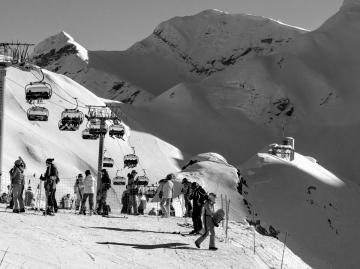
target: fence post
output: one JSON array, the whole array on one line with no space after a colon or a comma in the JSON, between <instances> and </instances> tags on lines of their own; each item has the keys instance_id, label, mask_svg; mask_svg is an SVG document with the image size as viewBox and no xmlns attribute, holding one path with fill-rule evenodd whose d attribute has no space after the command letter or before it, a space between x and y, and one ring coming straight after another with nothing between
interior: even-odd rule
<instances>
[{"instance_id":1,"label":"fence post","mask_svg":"<svg viewBox=\"0 0 360 269\"><path fill-rule=\"evenodd\" d=\"M226 232L225 230L226 236L227 241L228 239L228 229L229 213L230 203L230 199L228 200L226 200L227 205L226 206Z\"/></svg>"},{"instance_id":2,"label":"fence post","mask_svg":"<svg viewBox=\"0 0 360 269\"><path fill-rule=\"evenodd\" d=\"M254 210L253 209L252 214L253 226L254 224L253 229L253 242L254 252L254 256L256 253L256 236L255 229L256 231L256 226L254 218Z\"/></svg>"},{"instance_id":3,"label":"fence post","mask_svg":"<svg viewBox=\"0 0 360 269\"><path fill-rule=\"evenodd\" d=\"M223 196L221 193L221 209L224 210L223 200ZM224 220L222 220L222 226L224 230Z\"/></svg>"},{"instance_id":4,"label":"fence post","mask_svg":"<svg viewBox=\"0 0 360 269\"><path fill-rule=\"evenodd\" d=\"M281 269L283 268L283 263L285 251L287 238L288 233L286 231L284 243L282 256L281 265Z\"/></svg>"}]
</instances>

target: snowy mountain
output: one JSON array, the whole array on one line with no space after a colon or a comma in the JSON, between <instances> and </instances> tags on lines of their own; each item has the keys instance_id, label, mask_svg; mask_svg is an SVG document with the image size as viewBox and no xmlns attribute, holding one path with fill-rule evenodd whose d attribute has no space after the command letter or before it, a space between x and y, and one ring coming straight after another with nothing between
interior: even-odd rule
<instances>
[{"instance_id":1,"label":"snowy mountain","mask_svg":"<svg viewBox=\"0 0 360 269\"><path fill-rule=\"evenodd\" d=\"M304 30L288 26L269 19L255 16L230 14L214 10L207 10L193 16L177 17L160 24L149 37L135 44L126 51L87 51L70 36L66 33L62 32L46 39L37 45L32 56L35 63L52 71L66 75L92 91L99 96L110 99L115 99L127 103L143 103L181 82L191 82L200 81L214 73L224 70L229 66L257 55L268 55L274 53L281 47L288 43L296 36L304 32Z\"/></svg>"}]
</instances>

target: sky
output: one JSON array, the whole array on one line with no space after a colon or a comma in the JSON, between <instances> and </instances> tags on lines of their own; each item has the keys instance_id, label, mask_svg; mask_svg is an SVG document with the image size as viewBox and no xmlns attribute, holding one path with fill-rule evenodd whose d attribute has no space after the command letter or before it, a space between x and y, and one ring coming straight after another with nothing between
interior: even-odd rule
<instances>
[{"instance_id":1,"label":"sky","mask_svg":"<svg viewBox=\"0 0 360 269\"><path fill-rule=\"evenodd\" d=\"M217 9L231 13L244 13L273 18L288 24L311 30L315 29L338 10L344 0L0 0L0 32L1 42L20 41L38 43L44 39L61 31L67 32L78 42L89 50L125 50L133 44L147 37L155 28L158 24L173 17L192 15L206 9Z\"/></svg>"}]
</instances>

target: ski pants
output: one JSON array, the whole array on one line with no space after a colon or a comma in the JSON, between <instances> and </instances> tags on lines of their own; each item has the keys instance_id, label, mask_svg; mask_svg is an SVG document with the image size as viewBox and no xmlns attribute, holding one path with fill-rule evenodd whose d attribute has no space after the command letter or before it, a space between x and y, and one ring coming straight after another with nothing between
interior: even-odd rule
<instances>
[{"instance_id":1,"label":"ski pants","mask_svg":"<svg viewBox=\"0 0 360 269\"><path fill-rule=\"evenodd\" d=\"M186 212L185 213L185 217L191 217L192 215L192 207L190 199L189 200L188 196L184 196L184 200Z\"/></svg>"},{"instance_id":2,"label":"ski pants","mask_svg":"<svg viewBox=\"0 0 360 269\"><path fill-rule=\"evenodd\" d=\"M47 202L47 209L45 209L49 212L54 212L54 209L57 208L57 204L55 199L55 195L56 189L45 189L45 191Z\"/></svg>"},{"instance_id":3,"label":"ski pants","mask_svg":"<svg viewBox=\"0 0 360 269\"><path fill-rule=\"evenodd\" d=\"M81 210L84 211L86 210L86 202L89 197L89 205L90 211L92 211L94 206L94 193L84 193L82 200L81 206Z\"/></svg>"},{"instance_id":4,"label":"ski pants","mask_svg":"<svg viewBox=\"0 0 360 269\"><path fill-rule=\"evenodd\" d=\"M23 191L23 185L15 184L13 186L13 196L14 208L12 208L16 210L23 209L24 209L24 203L22 195Z\"/></svg>"},{"instance_id":5,"label":"ski pants","mask_svg":"<svg viewBox=\"0 0 360 269\"><path fill-rule=\"evenodd\" d=\"M76 193L76 197L75 206L77 209L80 208L82 200L83 194L83 190L77 190Z\"/></svg>"},{"instance_id":6,"label":"ski pants","mask_svg":"<svg viewBox=\"0 0 360 269\"><path fill-rule=\"evenodd\" d=\"M197 232L200 232L202 229L202 221L201 217L202 211L202 205L198 205L194 203L193 207L192 218L194 230Z\"/></svg>"},{"instance_id":7,"label":"ski pants","mask_svg":"<svg viewBox=\"0 0 360 269\"><path fill-rule=\"evenodd\" d=\"M214 223L212 217L209 215L205 215L204 220L204 225L205 233L199 237L196 241L197 244L201 245L201 244L206 238L210 233L210 235L209 248L214 247L215 247L215 232Z\"/></svg>"},{"instance_id":8,"label":"ski pants","mask_svg":"<svg viewBox=\"0 0 360 269\"><path fill-rule=\"evenodd\" d=\"M104 213L106 211L105 207L106 207L107 194L107 190L104 189L100 191L98 199L99 201L99 205L97 206L99 206L98 210L100 213Z\"/></svg>"},{"instance_id":9,"label":"ski pants","mask_svg":"<svg viewBox=\"0 0 360 269\"><path fill-rule=\"evenodd\" d=\"M168 217L170 216L170 212L171 198L162 198L160 204L160 208L161 206L162 213L164 217Z\"/></svg>"},{"instance_id":10,"label":"ski pants","mask_svg":"<svg viewBox=\"0 0 360 269\"><path fill-rule=\"evenodd\" d=\"M137 196L135 195L129 195L128 212L128 214L131 214L131 210L133 207L133 214L138 214L138 213Z\"/></svg>"}]
</instances>

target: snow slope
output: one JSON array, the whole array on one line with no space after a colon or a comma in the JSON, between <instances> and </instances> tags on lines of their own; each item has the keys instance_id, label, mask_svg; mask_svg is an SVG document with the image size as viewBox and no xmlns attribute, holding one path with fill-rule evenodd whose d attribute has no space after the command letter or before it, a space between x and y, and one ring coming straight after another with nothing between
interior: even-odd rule
<instances>
[{"instance_id":1,"label":"snow slope","mask_svg":"<svg viewBox=\"0 0 360 269\"><path fill-rule=\"evenodd\" d=\"M244 197L249 205L249 219L251 219L251 214L255 214L255 220L260 220L261 226L268 230L270 224L284 235L287 231L290 235L287 241L290 248L314 268L357 268L360 262L357 252L357 247L360 237L358 230L360 223L360 218L357 213L360 202L360 187L349 181L338 177L311 159L296 152L294 161L290 162L269 154L264 150L259 153L242 165L241 169L248 185L245 189Z\"/></svg>"},{"instance_id":2,"label":"snow slope","mask_svg":"<svg viewBox=\"0 0 360 269\"><path fill-rule=\"evenodd\" d=\"M231 222L229 232L230 242L225 242L223 228L217 228L217 245L220 249L216 252L207 251L208 240L204 242L201 250L197 249L194 244L195 237L183 237L178 232L189 232L189 228L180 227L176 223L183 223L183 219L178 218L164 219L147 216L131 216L127 219L121 218L103 218L99 216L79 216L71 214L61 213L53 217L45 217L29 212L23 215L5 213L2 207L0 222L0 254L2 258L6 254L1 265L8 269L19 268L133 268L252 268L259 268L280 267L283 244L275 239L256 234L257 254L253 255L253 232L248 226ZM292 269L306 269L311 268L287 248L283 268Z\"/></svg>"},{"instance_id":3,"label":"snow slope","mask_svg":"<svg viewBox=\"0 0 360 269\"><path fill-rule=\"evenodd\" d=\"M284 25L273 20L256 16L241 14L229 14L214 10L206 10L195 15L175 18L160 24L149 37L135 44L126 51L86 51L67 34L63 32L48 38L43 41L36 47L32 57L37 64L52 71L67 75L99 96L122 101L128 103L142 103L181 82L199 81L212 74L223 70L237 62L243 61L256 55L270 55L305 30ZM86 53L89 58L79 57L80 51Z\"/></svg>"},{"instance_id":4,"label":"snow slope","mask_svg":"<svg viewBox=\"0 0 360 269\"><path fill-rule=\"evenodd\" d=\"M49 101L45 101L43 105L49 109L50 114L48 122L31 122L27 120L26 112L31 106L25 102L24 86L32 81L36 81L39 75L35 72L24 72L10 66L5 81L5 115L4 126L5 130L3 151L4 159L2 166L4 176L8 182L8 172L19 155L23 157L27 164L26 174L29 178L36 173L36 178L45 171L45 158L53 157L60 173L60 177L64 179L60 184L63 190L70 189L74 182L75 175L87 169L91 169L95 173L97 167L98 141L85 140L81 139L81 131L86 128L86 120L77 132L61 132L58 128L61 112L66 108L75 108L75 102L71 97L78 97L80 108L86 114L87 110L83 105L106 105L103 101L85 88L65 76L46 71L46 79L53 87L53 96ZM106 138L105 143L106 155L115 159L115 168L109 169L111 178L116 175L116 169L122 170L120 174L126 175L128 169L123 169L123 155L132 153L131 146L134 146L140 159L139 174L142 173L141 169L146 169L149 177L155 182L166 174L179 168L176 160L184 159L182 153L176 148L162 140L144 132L139 131L141 127L137 126L138 130L134 132L127 127L125 141ZM5 188L6 184L1 186Z\"/></svg>"}]
</instances>

